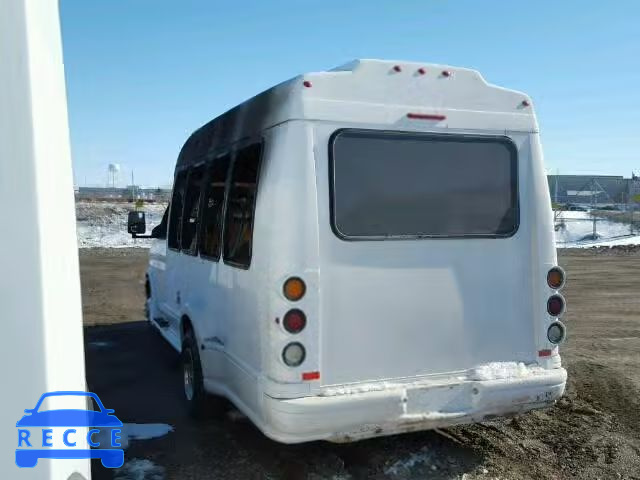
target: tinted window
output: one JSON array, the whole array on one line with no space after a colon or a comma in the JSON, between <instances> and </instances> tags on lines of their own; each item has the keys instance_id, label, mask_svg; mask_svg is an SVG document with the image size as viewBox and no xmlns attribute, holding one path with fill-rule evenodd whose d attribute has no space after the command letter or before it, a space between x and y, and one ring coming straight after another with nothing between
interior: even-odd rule
<instances>
[{"instance_id":1,"label":"tinted window","mask_svg":"<svg viewBox=\"0 0 640 480\"><path fill-rule=\"evenodd\" d=\"M184 197L186 182L186 172L182 172L176 176L171 202L168 242L168 247L175 249L179 249L180 243L180 229L182 222L182 212L184 201Z\"/></svg>"},{"instance_id":2,"label":"tinted window","mask_svg":"<svg viewBox=\"0 0 640 480\"><path fill-rule=\"evenodd\" d=\"M209 174L207 178L203 204L202 233L200 248L201 255L219 260L221 251L221 236L223 212L225 188L226 179L230 163L230 155L225 156L215 159L213 163L209 168Z\"/></svg>"},{"instance_id":3,"label":"tinted window","mask_svg":"<svg viewBox=\"0 0 640 480\"><path fill-rule=\"evenodd\" d=\"M505 137L460 136L353 130L344 130L334 135L331 145L332 215L333 228L339 236L354 238L413 237L508 236L514 233L518 225L517 179L517 159L515 146Z\"/></svg>"},{"instance_id":4,"label":"tinted window","mask_svg":"<svg viewBox=\"0 0 640 480\"><path fill-rule=\"evenodd\" d=\"M197 253L197 237L199 218L199 208L204 168L194 168L189 172L184 203L181 240L181 248L186 253L194 255Z\"/></svg>"},{"instance_id":5,"label":"tinted window","mask_svg":"<svg viewBox=\"0 0 640 480\"><path fill-rule=\"evenodd\" d=\"M238 266L248 268L251 260L255 202L256 198L258 175L261 153L261 144L254 144L237 151L233 165L225 219L224 250L224 257L227 262Z\"/></svg>"}]
</instances>

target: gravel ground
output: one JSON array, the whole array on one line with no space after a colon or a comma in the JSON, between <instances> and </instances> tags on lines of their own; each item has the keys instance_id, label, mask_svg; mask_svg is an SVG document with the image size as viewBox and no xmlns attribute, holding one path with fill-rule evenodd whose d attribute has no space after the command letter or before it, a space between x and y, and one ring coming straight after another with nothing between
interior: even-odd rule
<instances>
[{"instance_id":1,"label":"gravel ground","mask_svg":"<svg viewBox=\"0 0 640 480\"><path fill-rule=\"evenodd\" d=\"M143 321L143 283L147 252L139 249L82 249L80 253L84 308L87 373L89 387L125 422L171 424L175 431L159 439L134 441L126 452L127 468L115 473L94 463L93 479L252 479L447 479L451 478L554 479L640 479L640 247L560 250L560 262L569 273L565 294L569 306L565 319L570 336L561 353L569 374L568 392L554 407L505 420L448 429L381 438L343 445L320 442L289 446L270 441L232 408L198 424L185 415L181 398L181 384L176 355Z\"/></svg>"}]
</instances>

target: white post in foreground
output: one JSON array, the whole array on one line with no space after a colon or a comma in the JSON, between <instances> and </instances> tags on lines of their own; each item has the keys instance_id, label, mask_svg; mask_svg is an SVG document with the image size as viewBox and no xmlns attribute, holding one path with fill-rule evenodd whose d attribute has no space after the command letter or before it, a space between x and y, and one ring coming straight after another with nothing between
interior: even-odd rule
<instances>
[{"instance_id":1,"label":"white post in foreground","mask_svg":"<svg viewBox=\"0 0 640 480\"><path fill-rule=\"evenodd\" d=\"M0 350L2 385L0 448L0 479L90 479L89 460L40 460L35 468L18 468L15 463L15 450L18 444L17 422L28 408L33 408L43 392L58 390L85 390L82 320L71 163L58 6L57 0L0 0L0 323L2 343ZM77 404L66 408L87 408L85 403L79 396Z\"/></svg>"}]
</instances>

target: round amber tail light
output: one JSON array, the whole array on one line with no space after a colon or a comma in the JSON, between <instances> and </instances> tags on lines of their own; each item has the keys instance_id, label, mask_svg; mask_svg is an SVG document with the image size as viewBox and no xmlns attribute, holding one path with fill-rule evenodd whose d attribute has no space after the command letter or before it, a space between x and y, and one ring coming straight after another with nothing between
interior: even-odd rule
<instances>
[{"instance_id":1,"label":"round amber tail light","mask_svg":"<svg viewBox=\"0 0 640 480\"><path fill-rule=\"evenodd\" d=\"M301 278L297 277L291 277L284 282L283 289L283 293L286 298L291 301L296 301L301 299L304 295L306 291L306 286L304 282Z\"/></svg>"},{"instance_id":2,"label":"round amber tail light","mask_svg":"<svg viewBox=\"0 0 640 480\"><path fill-rule=\"evenodd\" d=\"M549 287L556 290L561 288L564 286L565 278L564 270L559 267L554 267L549 270L547 277L547 282Z\"/></svg>"}]
</instances>

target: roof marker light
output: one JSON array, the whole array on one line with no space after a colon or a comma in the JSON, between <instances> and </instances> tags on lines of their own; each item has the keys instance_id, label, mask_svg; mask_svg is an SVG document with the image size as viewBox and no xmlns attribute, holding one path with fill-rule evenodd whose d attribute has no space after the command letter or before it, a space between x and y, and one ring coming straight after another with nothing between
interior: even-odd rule
<instances>
[{"instance_id":1,"label":"roof marker light","mask_svg":"<svg viewBox=\"0 0 640 480\"><path fill-rule=\"evenodd\" d=\"M530 102L526 99L522 101L521 104L522 107L528 107L530 106Z\"/></svg>"},{"instance_id":2,"label":"roof marker light","mask_svg":"<svg viewBox=\"0 0 640 480\"><path fill-rule=\"evenodd\" d=\"M310 81L306 80L303 83L304 87L310 88L311 86L312 88L312 83Z\"/></svg>"},{"instance_id":3,"label":"roof marker light","mask_svg":"<svg viewBox=\"0 0 640 480\"><path fill-rule=\"evenodd\" d=\"M399 65L395 65L393 68L394 71L397 72L401 72L402 69L401 68Z\"/></svg>"},{"instance_id":4,"label":"roof marker light","mask_svg":"<svg viewBox=\"0 0 640 480\"><path fill-rule=\"evenodd\" d=\"M449 77L451 76L451 72L447 70L443 70L445 71L442 71L442 76L445 77Z\"/></svg>"},{"instance_id":5,"label":"roof marker light","mask_svg":"<svg viewBox=\"0 0 640 480\"><path fill-rule=\"evenodd\" d=\"M440 121L447 119L445 115L433 114L431 114L409 113L408 112L407 117L410 119L431 120Z\"/></svg>"},{"instance_id":6,"label":"roof marker light","mask_svg":"<svg viewBox=\"0 0 640 480\"><path fill-rule=\"evenodd\" d=\"M426 74L426 69L422 67L418 69L417 72L419 75L423 75Z\"/></svg>"}]
</instances>

